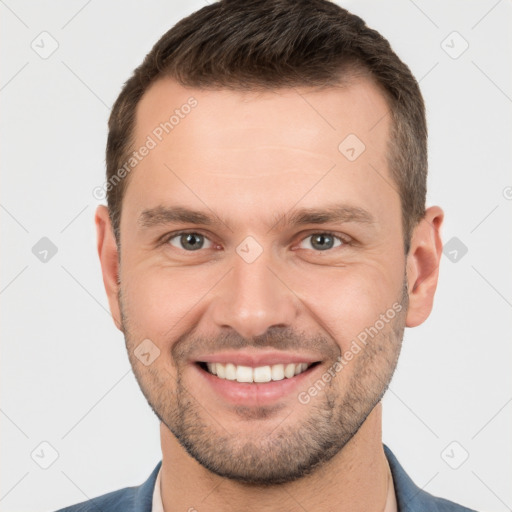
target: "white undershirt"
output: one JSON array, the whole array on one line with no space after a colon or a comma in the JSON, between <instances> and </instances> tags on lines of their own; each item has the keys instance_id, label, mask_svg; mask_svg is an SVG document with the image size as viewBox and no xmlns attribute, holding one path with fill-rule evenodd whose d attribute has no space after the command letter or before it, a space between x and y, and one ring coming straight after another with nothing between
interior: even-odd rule
<instances>
[{"instance_id":1,"label":"white undershirt","mask_svg":"<svg viewBox=\"0 0 512 512\"><path fill-rule=\"evenodd\" d=\"M155 484L153 495L152 504L152 512L164 512L163 504L162 502L160 488L160 480L161 468L160 466Z\"/></svg>"}]
</instances>

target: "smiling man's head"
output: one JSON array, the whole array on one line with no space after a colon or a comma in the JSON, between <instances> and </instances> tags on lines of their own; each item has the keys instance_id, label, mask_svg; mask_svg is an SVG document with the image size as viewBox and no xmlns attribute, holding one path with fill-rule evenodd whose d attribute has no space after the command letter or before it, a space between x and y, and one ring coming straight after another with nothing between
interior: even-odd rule
<instances>
[{"instance_id":1,"label":"smiling man's head","mask_svg":"<svg viewBox=\"0 0 512 512\"><path fill-rule=\"evenodd\" d=\"M144 395L163 424L189 455L213 473L242 482L265 485L297 480L336 457L355 435L370 439L379 429L378 405L393 375L405 327L421 324L430 313L437 280L441 244L438 231L444 214L437 206L425 210L427 162L425 108L415 79L381 36L345 10L327 1L219 1L184 19L161 38L125 86L112 110L107 152L108 208L97 208L98 246L112 316L125 336L130 361Z\"/></svg>"}]
</instances>

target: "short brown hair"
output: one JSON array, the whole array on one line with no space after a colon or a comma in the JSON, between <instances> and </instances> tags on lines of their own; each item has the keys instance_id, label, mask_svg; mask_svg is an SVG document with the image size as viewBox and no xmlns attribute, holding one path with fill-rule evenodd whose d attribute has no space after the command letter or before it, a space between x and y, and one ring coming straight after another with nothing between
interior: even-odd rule
<instances>
[{"instance_id":1,"label":"short brown hair","mask_svg":"<svg viewBox=\"0 0 512 512\"><path fill-rule=\"evenodd\" d=\"M376 31L368 27L362 19L328 0L222 0L205 7L184 18L160 38L124 86L112 109L106 150L107 182L113 178L132 150L136 108L139 101L150 85L160 78L171 77L184 86L241 90L273 89L300 86L324 87L341 83L343 75L361 69L368 73L381 88L389 105L391 120L391 132L387 158L391 174L400 194L405 251L408 252L412 230L425 213L427 166L427 131L423 99L417 82L408 68L392 50L387 40ZM123 179L116 186L107 189L107 202L116 242L120 245L120 223L122 200L128 179Z\"/></svg>"}]
</instances>

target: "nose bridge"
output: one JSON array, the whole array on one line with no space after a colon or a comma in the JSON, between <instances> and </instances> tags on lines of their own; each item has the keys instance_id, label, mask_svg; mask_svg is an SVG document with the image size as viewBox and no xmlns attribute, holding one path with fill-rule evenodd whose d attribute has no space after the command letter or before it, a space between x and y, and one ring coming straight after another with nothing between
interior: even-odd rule
<instances>
[{"instance_id":1,"label":"nose bridge","mask_svg":"<svg viewBox=\"0 0 512 512\"><path fill-rule=\"evenodd\" d=\"M259 248L250 239L245 246L243 241L232 256L232 270L226 277L217 291L213 308L213 320L218 328L232 328L247 339L262 335L271 327L290 327L298 313L297 299L293 292L284 284L285 280L273 267L277 266L273 260L270 249Z\"/></svg>"}]
</instances>

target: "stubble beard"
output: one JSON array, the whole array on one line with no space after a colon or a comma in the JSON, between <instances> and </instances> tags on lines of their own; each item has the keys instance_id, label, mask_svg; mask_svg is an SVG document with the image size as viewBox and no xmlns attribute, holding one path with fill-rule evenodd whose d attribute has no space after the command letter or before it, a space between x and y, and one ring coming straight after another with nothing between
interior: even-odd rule
<instances>
[{"instance_id":1,"label":"stubble beard","mask_svg":"<svg viewBox=\"0 0 512 512\"><path fill-rule=\"evenodd\" d=\"M129 323L120 292L119 297L123 330L129 358L137 381L152 410L163 424L169 429L190 456L211 472L241 483L259 486L268 486L292 482L312 473L320 466L332 459L352 438L382 398L393 376L401 349L408 303L407 282L405 278L401 298L398 302L402 307L399 313L373 338L361 350L357 357L350 362L352 374L343 394L336 386L335 377L306 405L297 402L292 411L276 426L269 428L250 429L250 435L243 431L230 431L223 423L222 414L208 412L200 397L193 396L183 382L183 366L177 365L175 374L152 365L145 368L135 356L134 351L138 343L128 328ZM238 416L248 421L252 419L260 422L274 413L271 407L249 408L240 407ZM336 360L325 367L332 368Z\"/></svg>"}]
</instances>

